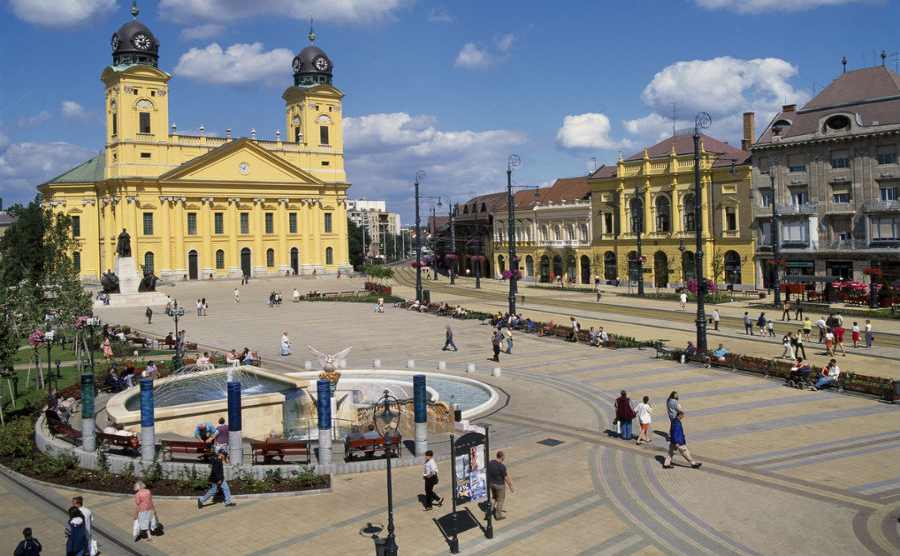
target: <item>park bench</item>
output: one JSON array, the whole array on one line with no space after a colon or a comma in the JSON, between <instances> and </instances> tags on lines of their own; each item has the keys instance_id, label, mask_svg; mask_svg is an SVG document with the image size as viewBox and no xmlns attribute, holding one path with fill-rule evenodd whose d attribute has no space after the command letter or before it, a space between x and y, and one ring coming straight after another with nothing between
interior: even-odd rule
<instances>
[{"instance_id":1,"label":"park bench","mask_svg":"<svg viewBox=\"0 0 900 556\"><path fill-rule=\"evenodd\" d=\"M374 457L377 452L381 453L382 457L386 456L389 450L393 457L399 457L399 447L401 446L402 438L398 433L393 439L389 447L385 443L384 438L380 437L376 438L361 438L355 439L345 438L344 445L345 457L345 461L352 461L357 455L361 454L366 457Z\"/></svg>"},{"instance_id":2,"label":"park bench","mask_svg":"<svg viewBox=\"0 0 900 556\"><path fill-rule=\"evenodd\" d=\"M266 440L260 441L251 441L251 450L254 464L259 463L269 464L276 458L280 459L280 463L285 463L285 458L289 456L300 456L304 458L303 464L310 464L310 453L308 440L292 440L268 438Z\"/></svg>"},{"instance_id":3,"label":"park bench","mask_svg":"<svg viewBox=\"0 0 900 556\"><path fill-rule=\"evenodd\" d=\"M654 343L654 348L656 352L655 359L672 359L675 352L675 350L671 348L666 347L662 341L658 341Z\"/></svg>"},{"instance_id":4,"label":"park bench","mask_svg":"<svg viewBox=\"0 0 900 556\"><path fill-rule=\"evenodd\" d=\"M201 459L206 459L210 453L210 446L204 442L193 440L162 440L161 443L163 453L168 455L169 461L178 456L200 456Z\"/></svg>"},{"instance_id":5,"label":"park bench","mask_svg":"<svg viewBox=\"0 0 900 556\"><path fill-rule=\"evenodd\" d=\"M48 408L45 412L45 416L48 428L53 435L71 443L71 444L76 445L81 441L82 433L61 420L57 414Z\"/></svg>"},{"instance_id":6,"label":"park bench","mask_svg":"<svg viewBox=\"0 0 900 556\"><path fill-rule=\"evenodd\" d=\"M105 446L107 449L112 448L120 449L124 452L137 452L140 448L140 440L138 436L134 434L128 435L123 435L104 433L98 430L95 434L96 440L101 446Z\"/></svg>"}]
</instances>

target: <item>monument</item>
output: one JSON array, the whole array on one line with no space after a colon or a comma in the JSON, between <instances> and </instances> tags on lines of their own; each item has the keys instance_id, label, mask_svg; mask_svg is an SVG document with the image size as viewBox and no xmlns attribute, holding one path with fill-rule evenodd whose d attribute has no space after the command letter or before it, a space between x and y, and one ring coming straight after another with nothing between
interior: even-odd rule
<instances>
[{"instance_id":1,"label":"monument","mask_svg":"<svg viewBox=\"0 0 900 556\"><path fill-rule=\"evenodd\" d=\"M116 251L115 272L107 271L101 279L104 291L109 294L109 306L136 306L165 305L168 300L167 296L155 291L156 278L149 269L145 269L143 274L138 271L137 265L132 255L130 235L124 227L117 238ZM97 301L94 306L103 306L103 302Z\"/></svg>"}]
</instances>

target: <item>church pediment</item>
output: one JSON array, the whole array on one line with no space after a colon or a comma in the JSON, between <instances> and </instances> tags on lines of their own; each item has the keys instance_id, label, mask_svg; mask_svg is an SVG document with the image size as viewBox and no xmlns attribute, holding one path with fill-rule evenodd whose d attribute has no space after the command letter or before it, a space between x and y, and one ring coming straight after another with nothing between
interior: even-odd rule
<instances>
[{"instance_id":1,"label":"church pediment","mask_svg":"<svg viewBox=\"0 0 900 556\"><path fill-rule=\"evenodd\" d=\"M188 162L160 176L159 181L239 182L254 183L270 183L323 184L319 179L260 147L248 139L241 139L226 144Z\"/></svg>"}]
</instances>

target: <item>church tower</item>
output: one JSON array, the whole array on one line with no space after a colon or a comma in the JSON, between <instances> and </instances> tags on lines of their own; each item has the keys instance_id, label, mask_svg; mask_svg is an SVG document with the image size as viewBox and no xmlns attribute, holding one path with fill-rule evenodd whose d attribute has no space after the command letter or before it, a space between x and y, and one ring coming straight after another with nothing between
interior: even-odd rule
<instances>
[{"instance_id":1,"label":"church tower","mask_svg":"<svg viewBox=\"0 0 900 556\"><path fill-rule=\"evenodd\" d=\"M135 0L131 8L132 21L121 26L111 37L112 64L103 71L101 78L105 86L106 143L106 178L126 176L154 176L158 174L158 165L164 162L164 152L155 146L168 141L168 82L171 76L158 68L159 42L149 28L138 20L139 11Z\"/></svg>"},{"instance_id":2,"label":"church tower","mask_svg":"<svg viewBox=\"0 0 900 556\"><path fill-rule=\"evenodd\" d=\"M285 113L285 132L286 142L295 144L304 157L301 166L328 182L346 182L343 160L342 102L343 93L332 85L333 71L332 61L322 49L315 45L317 37L312 28L307 36L310 42L292 61L294 86L287 88L283 95L286 104Z\"/></svg>"}]
</instances>

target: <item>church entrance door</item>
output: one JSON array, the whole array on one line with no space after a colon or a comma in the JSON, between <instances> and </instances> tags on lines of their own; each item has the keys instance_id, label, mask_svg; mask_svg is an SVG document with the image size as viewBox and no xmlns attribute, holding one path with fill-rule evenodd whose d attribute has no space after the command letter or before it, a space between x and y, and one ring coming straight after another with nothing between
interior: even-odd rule
<instances>
[{"instance_id":1,"label":"church entrance door","mask_svg":"<svg viewBox=\"0 0 900 556\"><path fill-rule=\"evenodd\" d=\"M244 276L251 276L252 272L251 259L251 253L250 249L245 247L241 250L240 254L241 266L242 272Z\"/></svg>"},{"instance_id":2,"label":"church entrance door","mask_svg":"<svg viewBox=\"0 0 900 556\"><path fill-rule=\"evenodd\" d=\"M197 280L199 276L198 265L198 255L196 250L191 250L188 255L188 264L189 280Z\"/></svg>"}]
</instances>

